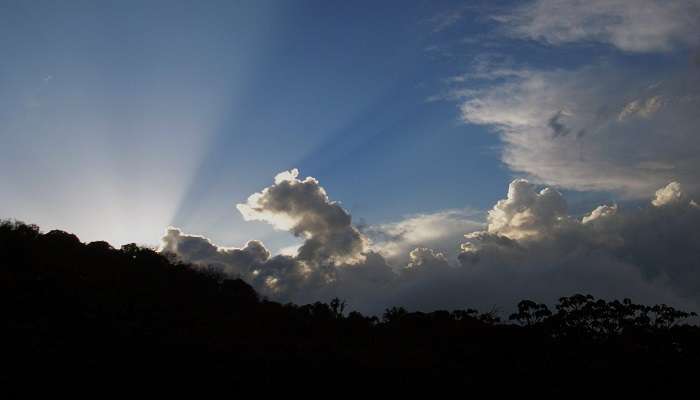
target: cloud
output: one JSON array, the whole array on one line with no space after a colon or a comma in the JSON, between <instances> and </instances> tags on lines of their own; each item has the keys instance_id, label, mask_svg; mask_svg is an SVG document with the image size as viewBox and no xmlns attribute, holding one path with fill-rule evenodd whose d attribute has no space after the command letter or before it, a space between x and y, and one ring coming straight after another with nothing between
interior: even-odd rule
<instances>
[{"instance_id":1,"label":"cloud","mask_svg":"<svg viewBox=\"0 0 700 400\"><path fill-rule=\"evenodd\" d=\"M582 218L581 222L584 224L588 223L616 214L619 207L615 204L613 205L600 205L590 213Z\"/></svg>"},{"instance_id":2,"label":"cloud","mask_svg":"<svg viewBox=\"0 0 700 400\"><path fill-rule=\"evenodd\" d=\"M658 187L674 180L686 182L688 193L697 193L698 172L700 168L700 136L696 135L700 122L700 76L697 69L665 71L661 75L603 63L568 71L524 69L522 73L500 80L485 88L473 92L460 102L461 115L464 122L488 126L498 133L504 144L502 159L513 170L527 174L531 180L572 189L615 191L629 197L646 198ZM659 76L671 76L663 80Z\"/></svg>"},{"instance_id":3,"label":"cloud","mask_svg":"<svg viewBox=\"0 0 700 400\"><path fill-rule=\"evenodd\" d=\"M660 189L655 192L655 197L652 201L652 205L659 207L675 204L681 203L685 198L683 191L682 191L680 183L676 182L671 182L666 186Z\"/></svg>"},{"instance_id":4,"label":"cloud","mask_svg":"<svg viewBox=\"0 0 700 400\"><path fill-rule=\"evenodd\" d=\"M338 251L334 241L321 240L330 247L314 253L332 256L309 259L301 250L294 256L284 255L272 256L259 241L250 241L240 248L219 247L202 236L184 234L176 228L169 228L162 240L161 250L203 267L213 267L246 280L264 296L275 300L302 303L331 300L335 296L347 300L351 307L366 313L379 314L387 307L399 305L419 310L449 309L471 307L486 309L497 306L507 310L524 297L551 303L561 296L582 292L608 298L630 297L637 301L695 308L700 304L700 273L697 269L697 250L700 246L700 209L685 196L679 184L673 183L659 190L652 206L626 208L615 205L601 205L582 217L568 214L565 198L556 190L519 179L511 182L506 196L489 211L485 225L472 220L473 213L454 210L414 216L401 221L362 231L386 235L378 245L351 224L349 215L340 219L335 211L318 211L335 205L314 178L299 179L294 169L278 176L274 184L255 195L241 208L251 216L265 215L265 220L277 225L279 213L287 220L294 221L288 228L292 234L303 231L307 242L336 230L356 232L365 248L350 262L342 262L335 254L347 255L346 250ZM404 258L398 255L382 256L388 249L397 252L407 249ZM466 234L457 246L455 233L463 227ZM292 203L284 207L271 205L282 198ZM305 219L326 219L306 226ZM418 242L435 244L436 248L426 245L410 246ZM440 247L452 248L451 254L440 251Z\"/></svg>"},{"instance_id":5,"label":"cloud","mask_svg":"<svg viewBox=\"0 0 700 400\"><path fill-rule=\"evenodd\" d=\"M204 236L184 234L177 228L168 228L161 240L160 251L172 254L184 261L208 268L214 268L247 281L263 295L281 301L291 301L302 303L324 300L343 294L354 297L369 284L378 285L392 275L391 269L380 255L368 250L368 241L352 223L350 214L337 203L330 200L325 191L316 179L310 177L300 180L298 170L283 171L275 177L274 184L250 196L246 202L236 206L247 221L264 221L281 230L286 230L305 241L296 249L287 249L286 254L272 256L260 241L251 240L242 249L217 246Z\"/></svg>"},{"instance_id":6,"label":"cloud","mask_svg":"<svg viewBox=\"0 0 700 400\"><path fill-rule=\"evenodd\" d=\"M297 169L279 173L275 178L274 184L250 196L246 203L236 205L246 221L257 220L267 222L279 229L288 230L305 241L298 251L297 258L314 263L336 262L345 263L357 261L361 258L366 246L364 238L352 224L350 214L337 203L330 201L324 189L315 178L308 177L303 180L297 178L299 173Z\"/></svg>"},{"instance_id":7,"label":"cloud","mask_svg":"<svg viewBox=\"0 0 700 400\"><path fill-rule=\"evenodd\" d=\"M660 96L653 96L646 99L640 99L634 100L624 106L624 107L618 116L618 121L622 121L628 118L636 117L647 118L651 118L663 105L664 99Z\"/></svg>"},{"instance_id":8,"label":"cloud","mask_svg":"<svg viewBox=\"0 0 700 400\"><path fill-rule=\"evenodd\" d=\"M322 273L318 270L311 270L305 265L297 261L294 257L282 255L271 257L270 253L261 242L254 240L249 241L242 248L224 247L215 245L208 238L198 235L185 234L176 228L169 227L161 239L159 251L176 256L183 261L206 268L211 268L233 277L241 278L253 285L258 292L266 296L282 300L287 300L290 294L302 290L304 286L310 285L322 280Z\"/></svg>"},{"instance_id":9,"label":"cloud","mask_svg":"<svg viewBox=\"0 0 700 400\"><path fill-rule=\"evenodd\" d=\"M520 239L535 236L540 236L551 230L566 218L566 204L560 193L551 188L545 188L538 192L535 189L534 185L523 179L517 179L509 185L507 198L499 201L488 214L488 232L501 235L513 239Z\"/></svg>"},{"instance_id":10,"label":"cloud","mask_svg":"<svg viewBox=\"0 0 700 400\"><path fill-rule=\"evenodd\" d=\"M429 248L416 248L409 252L409 260L410 260L406 266L407 269L426 268L426 267L431 268L448 267L448 259L441 253Z\"/></svg>"},{"instance_id":11,"label":"cloud","mask_svg":"<svg viewBox=\"0 0 700 400\"><path fill-rule=\"evenodd\" d=\"M441 13L434 16L430 18L429 22L433 27L433 32L435 33L443 31L451 27L461 20L464 13L464 9L458 9Z\"/></svg>"},{"instance_id":12,"label":"cloud","mask_svg":"<svg viewBox=\"0 0 700 400\"><path fill-rule=\"evenodd\" d=\"M409 260L409 252L418 247L425 247L437 250L451 258L456 258L459 247L465 233L480 230L484 227L481 214L473 210L465 209L455 209L436 212L411 215L399 221L382 224L364 226L361 232L370 239L372 250L378 252L390 263L395 265L406 264Z\"/></svg>"},{"instance_id":13,"label":"cloud","mask_svg":"<svg viewBox=\"0 0 700 400\"><path fill-rule=\"evenodd\" d=\"M487 310L495 306L506 312L519 300L525 298L551 303L561 296L576 293L588 293L605 298L629 298L646 303L664 303L696 310L700 302L700 273L697 269L697 249L700 244L698 229L700 209L685 202L674 203L664 207L622 208L615 205L602 205L581 218L567 213L564 198L550 187L539 189L538 185L522 180L516 180L510 186L507 197L494 205L488 225L484 230L467 234L459 257L460 267L446 266L441 257L426 249L412 251L411 266L398 275L390 298L392 303L418 309L430 309L472 306ZM518 215L526 215L527 224L514 223ZM442 265L442 268L415 268L422 265Z\"/></svg>"},{"instance_id":14,"label":"cloud","mask_svg":"<svg viewBox=\"0 0 700 400\"><path fill-rule=\"evenodd\" d=\"M499 15L495 18L504 23L508 32L517 37L535 40L555 45L578 42L599 42L609 44L627 52L659 52L668 51L679 46L697 46L700 42L700 33L697 22L700 18L700 4L695 0L637 0L632 4L626 0L536 0L523 5L508 13Z\"/></svg>"},{"instance_id":15,"label":"cloud","mask_svg":"<svg viewBox=\"0 0 700 400\"><path fill-rule=\"evenodd\" d=\"M697 225L700 221L700 210L688 202L676 201L681 186L674 182L659 191L653 206L625 211L619 210L617 206L600 206L580 220L564 213L566 205L558 199L554 202L520 202L519 213L531 216L558 216L541 220L533 225L541 229L532 229L532 224L509 226L505 231L501 219L490 220L486 231L469 234L460 257L463 267L480 271L484 274L494 274L501 270L505 276L514 271L527 271L535 277L549 281L556 289L538 288L543 293L575 288L576 280L566 281L562 273L570 274L572 279L581 279L580 291L584 290L599 296L617 296L628 295L648 301L673 301L697 306L700 292L700 273L697 269L697 249L700 244L700 237ZM492 211L500 214L503 203L515 198L531 198L535 185L520 179L512 184L507 199L499 202Z\"/></svg>"},{"instance_id":16,"label":"cloud","mask_svg":"<svg viewBox=\"0 0 700 400\"><path fill-rule=\"evenodd\" d=\"M196 263L218 268L230 275L245 276L250 272L250 268L267 262L270 257L270 253L259 240L248 241L243 248L229 248L216 246L208 239L202 236L186 234L177 228L169 227L162 238L159 251L186 256L188 262Z\"/></svg>"}]
</instances>

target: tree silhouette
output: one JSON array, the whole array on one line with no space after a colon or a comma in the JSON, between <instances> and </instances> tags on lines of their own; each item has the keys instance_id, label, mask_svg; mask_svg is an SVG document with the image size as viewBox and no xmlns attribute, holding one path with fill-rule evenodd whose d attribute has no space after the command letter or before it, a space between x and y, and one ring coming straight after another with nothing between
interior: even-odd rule
<instances>
[{"instance_id":1,"label":"tree silhouette","mask_svg":"<svg viewBox=\"0 0 700 400\"><path fill-rule=\"evenodd\" d=\"M118 376L124 381L177 381L293 384L321 382L341 387L351 375L354 383L364 381L382 385L421 383L443 385L448 382L481 387L520 390L538 381L537 391L562 393L567 387L590 389L622 387L628 394L636 389L628 382L643 382L638 388L646 392L684 386L700 361L700 328L687 322L698 315L662 304L650 306L635 304L629 299L606 301L582 293L560 298L552 313L547 305L528 300L521 301L509 319L516 324L501 322L497 308L483 314L472 308L451 311L411 312L399 306L388 308L380 318L346 310L346 302L335 297L329 303L283 304L262 299L248 283L222 274L220 270L184 264L171 257L131 243L115 250L106 242L81 243L73 234L56 230L42 234L37 226L14 221L0 221L0 307L3 357L0 382L17 382L24 378L38 381L56 377L71 382L77 378L93 381Z\"/></svg>"},{"instance_id":2,"label":"tree silhouette","mask_svg":"<svg viewBox=\"0 0 700 400\"><path fill-rule=\"evenodd\" d=\"M509 319L518 321L521 324L527 326L531 326L542 323L547 318L551 316L551 312L545 304L538 304L530 300L522 300L517 304L518 312L510 315Z\"/></svg>"}]
</instances>

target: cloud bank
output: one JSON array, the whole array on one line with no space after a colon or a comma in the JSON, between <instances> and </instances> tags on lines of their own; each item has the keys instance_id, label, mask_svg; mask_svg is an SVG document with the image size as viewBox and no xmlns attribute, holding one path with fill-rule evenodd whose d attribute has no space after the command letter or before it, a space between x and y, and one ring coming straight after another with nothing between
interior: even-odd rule
<instances>
[{"instance_id":1,"label":"cloud bank","mask_svg":"<svg viewBox=\"0 0 700 400\"><path fill-rule=\"evenodd\" d=\"M513 170L524 173L532 180L571 189L613 191L630 197L643 198L650 196L657 188L673 180L685 182L687 192L696 193L700 167L700 136L696 133L700 122L700 75L697 68L653 74L609 64L603 64L568 70L546 70L524 69L497 81L483 89L474 91L460 103L461 118L468 123L488 126L498 133L504 145L502 159Z\"/></svg>"},{"instance_id":2,"label":"cloud bank","mask_svg":"<svg viewBox=\"0 0 700 400\"><path fill-rule=\"evenodd\" d=\"M638 301L665 303L694 308L700 300L700 271L697 264L700 246L700 208L684 194L681 185L674 182L659 190L645 207L625 209L616 205L602 205L582 217L568 214L565 198L556 190L519 179L510 184L506 198L497 202L489 212L485 224L478 221L465 222L464 215L454 211L411 217L397 223L384 225L384 230L400 234L386 236L376 243L352 224L351 215L330 198L315 178L298 179L298 170L279 173L273 185L253 195L237 208L250 220L262 220L305 239L296 256L271 255L261 242L252 240L240 248L220 247L201 236L187 234L170 227L162 238L161 251L202 267L215 268L248 281L261 293L271 299L304 303L336 297L346 299L352 308L375 314L390 306L398 305L423 310L474 307L509 307L524 297L552 303L560 296L581 292L609 298L630 297ZM423 244L407 250L404 256L392 255L422 237L433 244L443 240L450 242L454 256ZM466 226L460 245L452 244L452 230ZM449 233L436 235L429 230L437 230L446 225ZM429 232L421 236L423 227Z\"/></svg>"}]
</instances>

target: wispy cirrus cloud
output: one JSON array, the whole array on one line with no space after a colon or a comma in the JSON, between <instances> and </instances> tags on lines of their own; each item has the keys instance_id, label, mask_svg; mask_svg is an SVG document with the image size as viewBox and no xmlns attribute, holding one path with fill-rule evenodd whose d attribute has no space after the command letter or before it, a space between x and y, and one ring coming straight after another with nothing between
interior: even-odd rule
<instances>
[{"instance_id":1,"label":"wispy cirrus cloud","mask_svg":"<svg viewBox=\"0 0 700 400\"><path fill-rule=\"evenodd\" d=\"M513 36L540 41L555 45L579 42L599 42L609 44L627 52L660 52L669 51L679 46L697 46L700 42L700 33L697 28L700 17L700 3L695 0L637 0L633 2L622 0L535 0L510 11L493 17L504 24L507 31Z\"/></svg>"},{"instance_id":2,"label":"wispy cirrus cloud","mask_svg":"<svg viewBox=\"0 0 700 400\"><path fill-rule=\"evenodd\" d=\"M453 26L459 22L463 17L465 12L463 8L460 8L439 13L430 18L428 22L432 25L432 29L435 33L443 31Z\"/></svg>"}]
</instances>

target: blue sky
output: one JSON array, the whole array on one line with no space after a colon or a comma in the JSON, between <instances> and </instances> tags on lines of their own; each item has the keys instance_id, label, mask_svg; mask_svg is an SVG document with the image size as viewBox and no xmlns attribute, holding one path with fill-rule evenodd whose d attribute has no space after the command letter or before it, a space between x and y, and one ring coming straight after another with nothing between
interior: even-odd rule
<instances>
[{"instance_id":1,"label":"blue sky","mask_svg":"<svg viewBox=\"0 0 700 400\"><path fill-rule=\"evenodd\" d=\"M450 3L414 2L161 2L74 2L3 2L1 32L4 57L0 67L2 115L3 168L15 171L4 175L2 215L76 232L86 240L156 242L164 225L172 224L207 234L221 241L238 243L251 234L274 235L266 225L243 224L233 205L267 184L277 172L294 167L322 181L329 192L359 219L378 223L408 214L447 208L486 207L501 194L510 174L499 162L498 139L481 128L462 125L454 103L425 101L442 90L441 81L459 71L464 60L432 55L429 47L439 42L442 32L434 32L437 13L453 11ZM123 221L134 229L115 228L120 219L137 217L135 221ZM92 203L90 210L75 204L82 199ZM157 218L133 214L156 212Z\"/></svg>"},{"instance_id":2,"label":"blue sky","mask_svg":"<svg viewBox=\"0 0 700 400\"><path fill-rule=\"evenodd\" d=\"M465 100L458 90L484 90L512 77L454 79L484 68L536 71L575 70L587 65L612 65L643 77L686 64L693 47L675 45L672 51L616 42L594 33L581 39L564 37L554 28L529 36L534 24L514 36L501 19L522 5L517 2L452 2L448 1L352 2L303 1L295 2L157 2L11 2L1 2L0 45L5 56L0 64L1 105L2 215L76 232L84 239L156 244L164 226L171 225L206 235L217 242L238 245L251 237L264 239L273 249L296 242L285 232L276 232L264 223L244 222L234 206L270 183L277 172L294 168L321 181L333 200L340 200L356 221L371 225L396 221L408 215L454 209L486 210L502 196L513 176L528 176L571 192L571 201L584 209L593 201L609 200L620 194L616 187L592 187L558 180L520 161L504 162L504 139L496 133L501 122L475 123L459 111Z\"/></svg>"}]
</instances>

